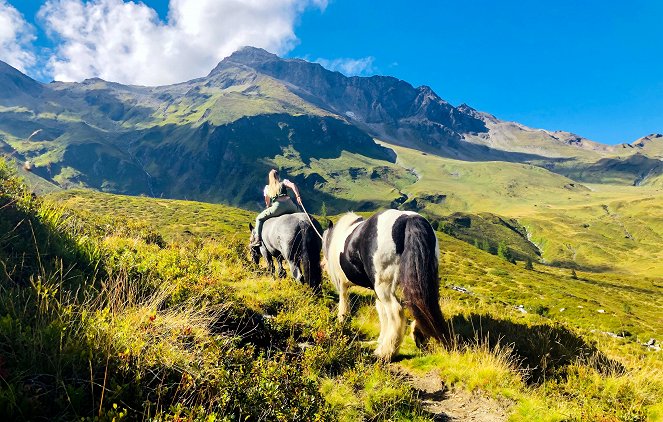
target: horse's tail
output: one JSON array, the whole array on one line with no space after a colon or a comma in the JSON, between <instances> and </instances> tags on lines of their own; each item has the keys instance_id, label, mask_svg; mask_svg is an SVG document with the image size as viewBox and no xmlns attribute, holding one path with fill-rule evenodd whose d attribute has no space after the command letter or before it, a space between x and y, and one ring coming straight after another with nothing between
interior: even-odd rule
<instances>
[{"instance_id":1,"label":"horse's tail","mask_svg":"<svg viewBox=\"0 0 663 422\"><path fill-rule=\"evenodd\" d=\"M304 280L314 291L318 292L320 289L322 276L320 264L321 240L315 232L314 227L308 223L301 223L303 237L301 243L302 247L301 252L301 260ZM318 224L313 219L312 224Z\"/></svg>"},{"instance_id":2,"label":"horse's tail","mask_svg":"<svg viewBox=\"0 0 663 422\"><path fill-rule=\"evenodd\" d=\"M409 217L404 228L404 237L403 250L400 261L399 276L399 282L402 287L405 301L416 321L415 340L423 334L424 337L432 337L442 342L448 342L450 338L449 330L443 318L439 304L438 257L439 250L435 233L428 221L419 215Z\"/></svg>"}]
</instances>

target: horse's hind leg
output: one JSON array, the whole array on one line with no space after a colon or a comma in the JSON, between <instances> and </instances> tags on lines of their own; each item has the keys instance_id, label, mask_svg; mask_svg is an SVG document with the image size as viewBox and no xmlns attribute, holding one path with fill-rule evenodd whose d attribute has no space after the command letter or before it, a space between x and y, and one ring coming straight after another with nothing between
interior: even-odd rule
<instances>
[{"instance_id":1,"label":"horse's hind leg","mask_svg":"<svg viewBox=\"0 0 663 422\"><path fill-rule=\"evenodd\" d=\"M414 320L411 325L411 334L417 348L423 348L427 343L428 338L422 330L420 329L416 320Z\"/></svg>"},{"instance_id":2,"label":"horse's hind leg","mask_svg":"<svg viewBox=\"0 0 663 422\"><path fill-rule=\"evenodd\" d=\"M383 310L383 315L381 322L379 344L375 351L375 355L382 359L389 360L398 352L403 339L405 328L405 323L402 306L397 298L391 288L391 283L376 283L375 290Z\"/></svg>"}]
</instances>

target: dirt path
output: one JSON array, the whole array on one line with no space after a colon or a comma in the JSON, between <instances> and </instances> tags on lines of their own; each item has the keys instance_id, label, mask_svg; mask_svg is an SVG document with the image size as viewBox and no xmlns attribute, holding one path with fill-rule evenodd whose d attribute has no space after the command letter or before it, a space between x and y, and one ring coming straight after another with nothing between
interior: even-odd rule
<instances>
[{"instance_id":1,"label":"dirt path","mask_svg":"<svg viewBox=\"0 0 663 422\"><path fill-rule=\"evenodd\" d=\"M431 413L435 421L459 421L482 422L502 422L507 420L511 403L507 400L502 401L463 391L449 390L440 377L432 371L423 376L414 374L396 363L393 367L394 371L405 378L419 394L425 410Z\"/></svg>"}]
</instances>

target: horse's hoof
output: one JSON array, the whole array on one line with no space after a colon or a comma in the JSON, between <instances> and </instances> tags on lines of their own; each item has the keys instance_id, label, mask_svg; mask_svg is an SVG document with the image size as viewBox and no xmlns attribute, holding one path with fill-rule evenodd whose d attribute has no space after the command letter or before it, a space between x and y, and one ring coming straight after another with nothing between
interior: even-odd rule
<instances>
[{"instance_id":1,"label":"horse's hoof","mask_svg":"<svg viewBox=\"0 0 663 422\"><path fill-rule=\"evenodd\" d=\"M394 353L391 353L385 352L378 347L379 348L374 351L374 356L379 360L385 362L389 362L392 360Z\"/></svg>"}]
</instances>

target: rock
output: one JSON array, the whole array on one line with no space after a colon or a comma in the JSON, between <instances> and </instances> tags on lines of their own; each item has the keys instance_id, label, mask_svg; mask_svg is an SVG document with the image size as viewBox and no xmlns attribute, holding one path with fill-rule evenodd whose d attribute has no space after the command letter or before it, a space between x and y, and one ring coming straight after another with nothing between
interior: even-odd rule
<instances>
[{"instance_id":1,"label":"rock","mask_svg":"<svg viewBox=\"0 0 663 422\"><path fill-rule=\"evenodd\" d=\"M564 312L566 309L567 308L560 308L559 312Z\"/></svg>"},{"instance_id":2,"label":"rock","mask_svg":"<svg viewBox=\"0 0 663 422\"><path fill-rule=\"evenodd\" d=\"M655 351L657 352L662 350L661 346L656 344L656 340L654 338L650 338L648 341L642 344L643 346L647 347L648 350Z\"/></svg>"},{"instance_id":3,"label":"rock","mask_svg":"<svg viewBox=\"0 0 663 422\"><path fill-rule=\"evenodd\" d=\"M471 293L468 289L458 286L452 286L451 289L459 292L467 294L471 294Z\"/></svg>"},{"instance_id":4,"label":"rock","mask_svg":"<svg viewBox=\"0 0 663 422\"><path fill-rule=\"evenodd\" d=\"M597 312L602 314L605 313L605 310L601 309L598 309Z\"/></svg>"},{"instance_id":5,"label":"rock","mask_svg":"<svg viewBox=\"0 0 663 422\"><path fill-rule=\"evenodd\" d=\"M521 305L516 306L516 309L520 312L524 314L528 313L527 312L524 308L524 305L521 304Z\"/></svg>"}]
</instances>

